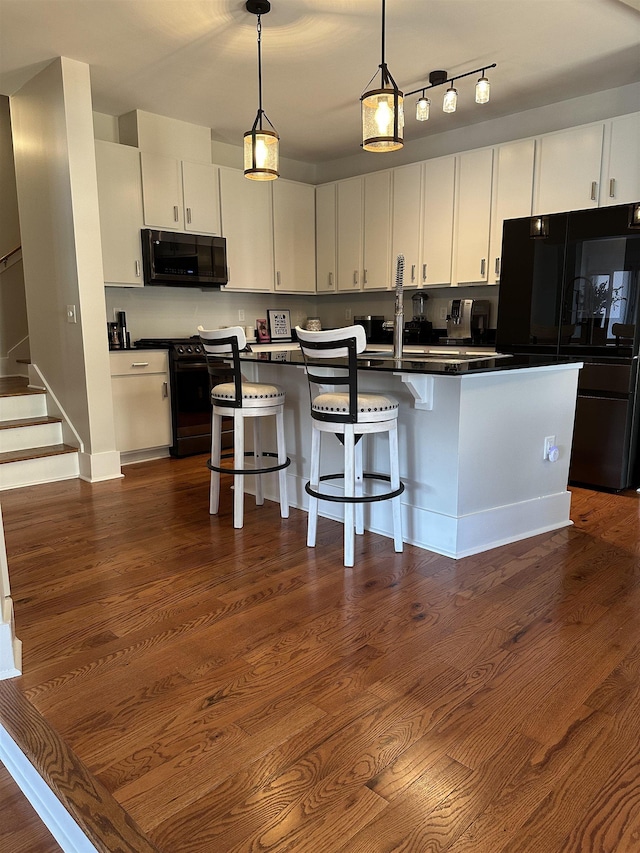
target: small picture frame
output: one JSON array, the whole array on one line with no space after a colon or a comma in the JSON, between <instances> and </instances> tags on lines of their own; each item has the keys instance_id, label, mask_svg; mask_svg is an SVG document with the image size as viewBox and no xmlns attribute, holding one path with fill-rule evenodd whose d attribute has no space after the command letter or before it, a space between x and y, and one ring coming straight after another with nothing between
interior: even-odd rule
<instances>
[{"instance_id":1,"label":"small picture frame","mask_svg":"<svg viewBox=\"0 0 640 853\"><path fill-rule=\"evenodd\" d=\"M271 342L276 342L281 341L286 342L292 340L291 324L290 317L290 311L286 309L277 310L267 309L268 321L268 329Z\"/></svg>"},{"instance_id":2,"label":"small picture frame","mask_svg":"<svg viewBox=\"0 0 640 853\"><path fill-rule=\"evenodd\" d=\"M271 340L267 323L267 319L256 319L256 341L259 343L269 343Z\"/></svg>"}]
</instances>

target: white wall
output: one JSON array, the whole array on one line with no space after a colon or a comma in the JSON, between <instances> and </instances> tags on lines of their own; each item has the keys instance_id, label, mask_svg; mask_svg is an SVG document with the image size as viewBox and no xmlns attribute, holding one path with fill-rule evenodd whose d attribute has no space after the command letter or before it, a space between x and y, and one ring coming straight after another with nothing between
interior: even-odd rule
<instances>
[{"instance_id":1,"label":"white wall","mask_svg":"<svg viewBox=\"0 0 640 853\"><path fill-rule=\"evenodd\" d=\"M18 201L23 247L25 283L32 361L70 419L84 446L80 459L81 475L89 480L120 475L119 456L116 451L110 383L108 349L104 332L106 319L100 237L89 69L86 64L60 57L33 78L11 98L11 104ZM75 305L78 323L67 323L67 305Z\"/></svg>"}]
</instances>

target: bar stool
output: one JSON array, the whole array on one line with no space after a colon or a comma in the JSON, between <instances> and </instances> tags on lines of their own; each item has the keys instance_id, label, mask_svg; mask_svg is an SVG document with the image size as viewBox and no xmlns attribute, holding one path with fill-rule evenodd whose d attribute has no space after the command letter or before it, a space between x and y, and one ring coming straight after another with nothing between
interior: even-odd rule
<instances>
[{"instance_id":1,"label":"bar stool","mask_svg":"<svg viewBox=\"0 0 640 853\"><path fill-rule=\"evenodd\" d=\"M296 331L304 358L309 385L312 425L312 440L309 482L305 486L309 501L307 546L315 547L319 500L344 503L344 566L354 566L355 533L364 533L363 504L391 499L395 552L402 552L401 496L405 486L400 482L397 427L398 401L389 396L375 393L359 393L358 385L357 356L366 348L366 335L361 325L334 330L310 332L297 327ZM365 435L387 432L389 437L390 475L363 473L362 440ZM344 473L320 474L321 437L323 433L333 433L342 444L344 449ZM363 480L387 481L391 489L382 493L364 495ZM344 479L344 494L338 495L320 491L321 482ZM346 359L348 364L318 365L319 360ZM346 391L335 390L342 385Z\"/></svg>"},{"instance_id":2,"label":"bar stool","mask_svg":"<svg viewBox=\"0 0 640 853\"><path fill-rule=\"evenodd\" d=\"M286 470L291 461L286 454L284 434L284 411L285 391L277 385L249 382L242 376L239 353L246 345L245 332L240 326L216 330L206 330L199 325L198 332L206 355L211 382L212 421L211 436L211 457L207 463L210 470L210 514L217 514L219 507L220 473L234 474L234 528L243 528L244 492L244 477L252 474L256 479L255 497L257 506L264 504L262 474L278 472L281 518L289 517ZM275 416L277 453L263 451L260 418ZM232 417L234 424L234 452L222 455L221 450L222 417ZM233 381L214 385L219 378L221 359L232 364ZM254 451L245 451L245 421L248 417L253 420ZM234 468L222 468L219 463L226 458L234 458ZM263 457L277 458L277 465L264 466ZM245 457L253 457L255 466L247 468L244 463Z\"/></svg>"}]
</instances>

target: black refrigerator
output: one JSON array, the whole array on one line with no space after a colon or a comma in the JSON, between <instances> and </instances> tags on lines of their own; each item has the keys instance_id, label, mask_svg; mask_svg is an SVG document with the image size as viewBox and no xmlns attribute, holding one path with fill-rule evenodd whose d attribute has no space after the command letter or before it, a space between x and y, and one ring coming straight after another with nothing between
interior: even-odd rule
<instances>
[{"instance_id":1,"label":"black refrigerator","mask_svg":"<svg viewBox=\"0 0 640 853\"><path fill-rule=\"evenodd\" d=\"M640 485L640 454L639 450L640 392L638 386L638 356L640 335L640 203L507 220L504 224L496 344L498 352L571 356L584 362L580 375L569 479L576 484L616 491Z\"/></svg>"}]
</instances>

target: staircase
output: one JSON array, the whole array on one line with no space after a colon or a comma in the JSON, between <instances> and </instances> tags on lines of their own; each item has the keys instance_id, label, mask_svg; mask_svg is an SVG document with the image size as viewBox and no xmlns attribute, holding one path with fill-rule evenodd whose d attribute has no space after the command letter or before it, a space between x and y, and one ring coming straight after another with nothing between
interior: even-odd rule
<instances>
[{"instance_id":1,"label":"staircase","mask_svg":"<svg viewBox=\"0 0 640 853\"><path fill-rule=\"evenodd\" d=\"M61 420L47 414L47 396L44 390L30 389L26 377L0 377L0 491L23 486L74 478L79 474L77 449L63 443Z\"/></svg>"}]
</instances>

